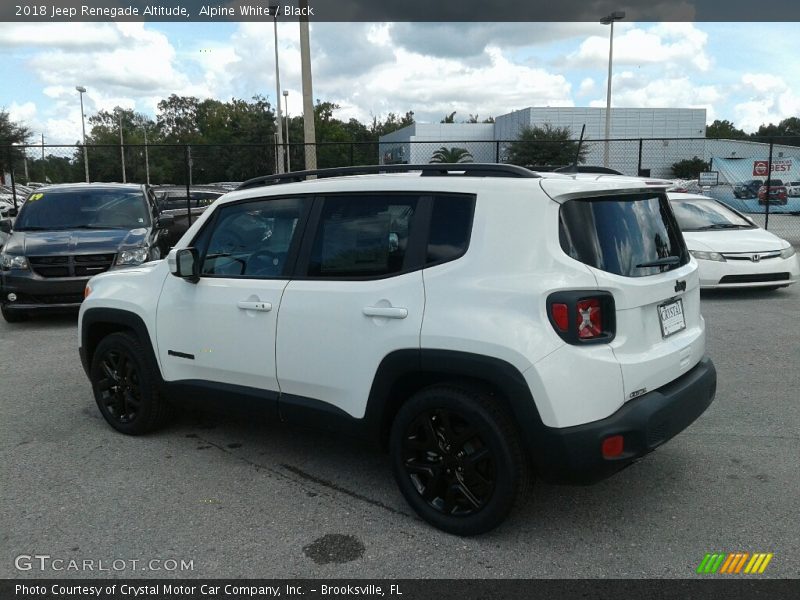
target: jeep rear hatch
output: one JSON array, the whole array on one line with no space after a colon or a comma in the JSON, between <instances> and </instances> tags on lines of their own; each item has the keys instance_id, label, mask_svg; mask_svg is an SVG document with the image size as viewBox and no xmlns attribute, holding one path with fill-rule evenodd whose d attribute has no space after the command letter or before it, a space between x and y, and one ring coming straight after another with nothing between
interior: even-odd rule
<instances>
[{"instance_id":1,"label":"jeep rear hatch","mask_svg":"<svg viewBox=\"0 0 800 600\"><path fill-rule=\"evenodd\" d=\"M616 306L616 329L614 338L610 345L622 368L626 400L663 386L686 372L701 359L704 351L704 333L699 304L699 280L666 195L660 191L617 191L606 195L601 192L593 196L572 197L561 202L559 222L559 243L566 254L587 266L594 276L599 290L611 292Z\"/></svg>"}]
</instances>

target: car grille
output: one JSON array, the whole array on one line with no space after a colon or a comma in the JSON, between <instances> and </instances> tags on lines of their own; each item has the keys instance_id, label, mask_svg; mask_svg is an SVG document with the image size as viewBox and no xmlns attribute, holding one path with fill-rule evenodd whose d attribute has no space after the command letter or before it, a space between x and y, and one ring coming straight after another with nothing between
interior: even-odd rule
<instances>
[{"instance_id":1,"label":"car grille","mask_svg":"<svg viewBox=\"0 0 800 600\"><path fill-rule=\"evenodd\" d=\"M777 258L781 257L781 250L776 251L753 252L743 253L721 253L726 260L745 260L754 262L758 262L762 260Z\"/></svg>"},{"instance_id":2,"label":"car grille","mask_svg":"<svg viewBox=\"0 0 800 600\"><path fill-rule=\"evenodd\" d=\"M32 270L38 275L45 278L66 277L89 277L107 271L113 263L116 254L91 254L91 255L28 257Z\"/></svg>"},{"instance_id":3,"label":"car grille","mask_svg":"<svg viewBox=\"0 0 800 600\"><path fill-rule=\"evenodd\" d=\"M771 282L785 281L790 279L790 273L786 272L780 273L753 274L741 275L727 275L722 277L719 284L748 283Z\"/></svg>"}]
</instances>

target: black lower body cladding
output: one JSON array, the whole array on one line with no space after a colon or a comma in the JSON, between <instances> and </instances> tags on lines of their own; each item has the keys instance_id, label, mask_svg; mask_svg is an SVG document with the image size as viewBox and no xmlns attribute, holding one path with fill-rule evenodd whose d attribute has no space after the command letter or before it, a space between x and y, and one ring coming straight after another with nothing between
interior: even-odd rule
<instances>
[{"instance_id":1,"label":"black lower body cladding","mask_svg":"<svg viewBox=\"0 0 800 600\"><path fill-rule=\"evenodd\" d=\"M575 483L591 483L606 478L647 454L685 429L699 417L710 405L716 393L716 370L710 358L705 357L691 370L669 384L628 402L614 414L602 420L567 428L545 428L540 457L536 461L540 476L549 481ZM622 453L612 458L603 457L602 444L607 437L621 435L624 441Z\"/></svg>"}]
</instances>

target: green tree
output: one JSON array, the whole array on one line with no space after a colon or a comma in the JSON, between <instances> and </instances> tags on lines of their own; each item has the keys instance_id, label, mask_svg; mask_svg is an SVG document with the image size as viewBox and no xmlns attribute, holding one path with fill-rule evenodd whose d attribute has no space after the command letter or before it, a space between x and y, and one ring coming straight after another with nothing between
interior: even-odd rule
<instances>
[{"instance_id":1,"label":"green tree","mask_svg":"<svg viewBox=\"0 0 800 600\"><path fill-rule=\"evenodd\" d=\"M146 179L146 170L144 146L145 126L147 130L148 144L158 143L163 140L155 122L144 115L122 107L116 107L111 111L102 110L88 118L89 131L87 137L90 177L92 181L122 181L122 153L125 158L125 181L143 183ZM161 182L165 176L165 169L168 165L159 154L165 150L154 148L149 157L152 182ZM83 164L83 154L81 148L76 148L74 161ZM124 152L120 153L120 128L122 132Z\"/></svg>"},{"instance_id":2,"label":"green tree","mask_svg":"<svg viewBox=\"0 0 800 600\"><path fill-rule=\"evenodd\" d=\"M796 117L790 117L781 121L776 125L772 123L768 124L762 124L752 137L757 138L782 137L792 137L797 139L781 140L775 140L778 143L795 146L800 146L800 119Z\"/></svg>"},{"instance_id":3,"label":"green tree","mask_svg":"<svg viewBox=\"0 0 800 600\"><path fill-rule=\"evenodd\" d=\"M6 111L0 110L0 174L8 172L13 164L16 171L16 165L22 161L24 156L23 150L11 147L14 144L24 144L30 135L30 130L23 125L13 122Z\"/></svg>"},{"instance_id":4,"label":"green tree","mask_svg":"<svg viewBox=\"0 0 800 600\"><path fill-rule=\"evenodd\" d=\"M382 136L393 132L415 123L413 111L408 111L402 117L394 113L389 113L387 117L381 121L376 117L373 116L373 120L369 129L376 142Z\"/></svg>"},{"instance_id":5,"label":"green tree","mask_svg":"<svg viewBox=\"0 0 800 600\"><path fill-rule=\"evenodd\" d=\"M709 163L698 157L695 156L691 159L685 159L677 162L672 165L671 169L674 177L681 179L694 179L698 178L700 172L708 171Z\"/></svg>"},{"instance_id":6,"label":"green tree","mask_svg":"<svg viewBox=\"0 0 800 600\"><path fill-rule=\"evenodd\" d=\"M528 167L535 166L565 166L573 163L578 153L578 141L572 139L571 131L569 127L554 126L548 122L540 126L529 126L522 128L516 140L510 143L507 148L507 163ZM585 143L581 147L577 162L584 163L588 150Z\"/></svg>"},{"instance_id":7,"label":"green tree","mask_svg":"<svg viewBox=\"0 0 800 600\"><path fill-rule=\"evenodd\" d=\"M743 130L736 128L732 122L727 120L721 120L717 119L711 124L706 127L706 138L725 139L742 139L747 137L747 135Z\"/></svg>"},{"instance_id":8,"label":"green tree","mask_svg":"<svg viewBox=\"0 0 800 600\"><path fill-rule=\"evenodd\" d=\"M474 161L473 157L469 151L465 148L453 147L449 148L442 146L434 152L429 162L432 163L465 163Z\"/></svg>"},{"instance_id":9,"label":"green tree","mask_svg":"<svg viewBox=\"0 0 800 600\"><path fill-rule=\"evenodd\" d=\"M455 123L455 119L456 111L453 111L453 112L445 116L440 122L441 123Z\"/></svg>"}]
</instances>

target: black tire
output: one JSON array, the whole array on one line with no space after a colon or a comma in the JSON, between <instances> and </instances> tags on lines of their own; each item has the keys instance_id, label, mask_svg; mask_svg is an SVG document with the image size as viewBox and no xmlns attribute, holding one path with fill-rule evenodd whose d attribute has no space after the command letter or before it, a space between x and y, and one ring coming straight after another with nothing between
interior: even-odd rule
<instances>
[{"instance_id":1,"label":"black tire","mask_svg":"<svg viewBox=\"0 0 800 600\"><path fill-rule=\"evenodd\" d=\"M164 426L171 418L173 414L172 406L163 398L159 388L160 376L137 338L129 333L115 332L102 339L95 350L92 360L90 375L94 396L101 413L108 423L116 430L129 435L142 435L156 430Z\"/></svg>"},{"instance_id":2,"label":"black tire","mask_svg":"<svg viewBox=\"0 0 800 600\"><path fill-rule=\"evenodd\" d=\"M8 310L5 305L0 306L0 311L5 321L9 323L17 323L26 321L29 319L29 315L27 313L14 310Z\"/></svg>"},{"instance_id":3,"label":"black tire","mask_svg":"<svg viewBox=\"0 0 800 600\"><path fill-rule=\"evenodd\" d=\"M422 519L448 533L463 536L477 535L491 530L502 522L526 491L528 475L527 464L518 433L510 416L497 401L471 388L454 385L437 385L420 391L403 404L392 423L390 449L394 475L400 489L407 501Z\"/></svg>"}]
</instances>

